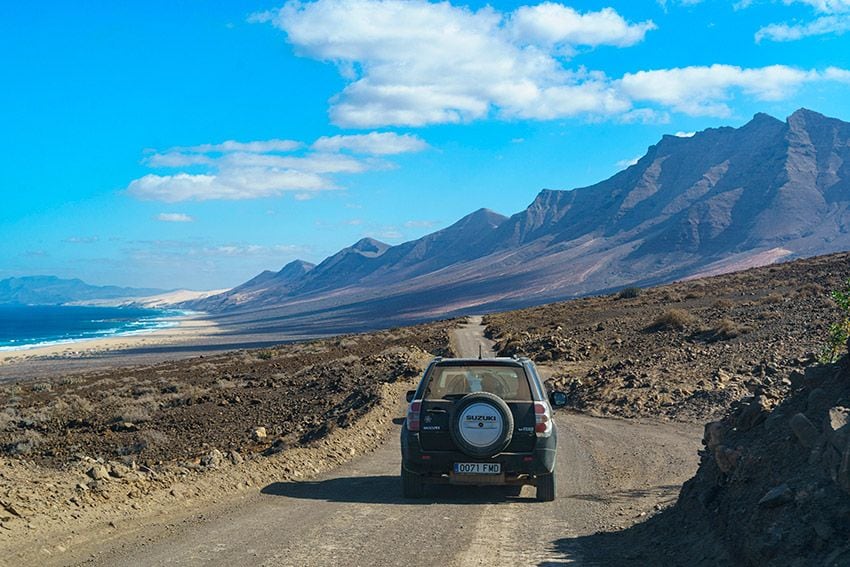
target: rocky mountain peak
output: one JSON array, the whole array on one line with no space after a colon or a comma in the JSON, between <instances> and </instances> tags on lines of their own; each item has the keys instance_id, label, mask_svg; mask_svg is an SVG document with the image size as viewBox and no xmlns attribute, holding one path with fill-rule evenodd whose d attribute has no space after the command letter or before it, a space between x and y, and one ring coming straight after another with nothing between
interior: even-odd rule
<instances>
[{"instance_id":1,"label":"rocky mountain peak","mask_svg":"<svg viewBox=\"0 0 850 567\"><path fill-rule=\"evenodd\" d=\"M302 276L307 273L315 267L315 264L310 263L299 259L297 259L285 265L277 274L278 277L282 277L293 278Z\"/></svg>"},{"instance_id":2,"label":"rocky mountain peak","mask_svg":"<svg viewBox=\"0 0 850 567\"><path fill-rule=\"evenodd\" d=\"M349 248L350 251L356 252L364 256L371 257L377 257L384 253L390 246L390 245L370 237L365 237L358 241Z\"/></svg>"}]
</instances>

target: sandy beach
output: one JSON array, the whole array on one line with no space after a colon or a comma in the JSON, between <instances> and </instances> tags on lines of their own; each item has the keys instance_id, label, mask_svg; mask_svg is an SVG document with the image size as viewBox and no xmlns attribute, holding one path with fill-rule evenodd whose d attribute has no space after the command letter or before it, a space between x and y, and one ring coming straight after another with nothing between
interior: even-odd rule
<instances>
[{"instance_id":1,"label":"sandy beach","mask_svg":"<svg viewBox=\"0 0 850 567\"><path fill-rule=\"evenodd\" d=\"M175 326L127 335L78 340L70 342L10 350L0 351L0 365L21 362L35 359L78 358L102 354L139 347L201 341L216 335L218 328L213 322L200 318L196 315L181 317L174 317Z\"/></svg>"}]
</instances>

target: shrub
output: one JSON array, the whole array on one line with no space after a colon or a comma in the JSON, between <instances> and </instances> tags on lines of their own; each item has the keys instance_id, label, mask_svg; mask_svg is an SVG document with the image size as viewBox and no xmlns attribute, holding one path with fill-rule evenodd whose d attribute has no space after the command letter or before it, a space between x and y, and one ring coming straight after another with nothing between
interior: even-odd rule
<instances>
[{"instance_id":1,"label":"shrub","mask_svg":"<svg viewBox=\"0 0 850 567\"><path fill-rule=\"evenodd\" d=\"M798 291L798 296L805 297L820 297L825 294L826 290L822 285L813 283L809 283L801 287Z\"/></svg>"},{"instance_id":2,"label":"shrub","mask_svg":"<svg viewBox=\"0 0 850 567\"><path fill-rule=\"evenodd\" d=\"M727 318L722 318L715 325L700 332L698 336L704 340L711 342L716 341L730 340L746 333L750 332L750 328L740 325L734 321Z\"/></svg>"},{"instance_id":3,"label":"shrub","mask_svg":"<svg viewBox=\"0 0 850 567\"><path fill-rule=\"evenodd\" d=\"M258 359L263 360L269 360L273 358L273 354L269 351L263 350L264 351L259 351L256 355Z\"/></svg>"},{"instance_id":4,"label":"shrub","mask_svg":"<svg viewBox=\"0 0 850 567\"><path fill-rule=\"evenodd\" d=\"M842 320L831 324L828 329L827 342L823 349L819 360L824 363L833 363L840 357L843 352L850 348L850 278L845 283L843 289L832 291L831 296L841 310L843 314Z\"/></svg>"},{"instance_id":5,"label":"shrub","mask_svg":"<svg viewBox=\"0 0 850 567\"><path fill-rule=\"evenodd\" d=\"M617 299L631 299L639 297L643 291L640 287L632 286L633 287L628 287L621 290L619 292L617 295Z\"/></svg>"},{"instance_id":6,"label":"shrub","mask_svg":"<svg viewBox=\"0 0 850 567\"><path fill-rule=\"evenodd\" d=\"M651 324L648 328L650 330L680 330L692 325L696 322L696 318L686 310L682 309L670 309L659 315Z\"/></svg>"},{"instance_id":7,"label":"shrub","mask_svg":"<svg viewBox=\"0 0 850 567\"><path fill-rule=\"evenodd\" d=\"M728 299L722 298L714 302L713 307L720 309L724 309L724 310L732 308L734 306L734 302Z\"/></svg>"},{"instance_id":8,"label":"shrub","mask_svg":"<svg viewBox=\"0 0 850 567\"><path fill-rule=\"evenodd\" d=\"M764 304L778 304L784 302L784 296L777 292L773 292L762 298L761 303Z\"/></svg>"}]
</instances>

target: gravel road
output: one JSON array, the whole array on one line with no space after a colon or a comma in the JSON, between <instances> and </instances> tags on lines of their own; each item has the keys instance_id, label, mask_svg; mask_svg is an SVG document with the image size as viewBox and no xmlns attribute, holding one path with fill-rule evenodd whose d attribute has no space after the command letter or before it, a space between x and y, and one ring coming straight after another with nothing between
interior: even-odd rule
<instances>
[{"instance_id":1,"label":"gravel road","mask_svg":"<svg viewBox=\"0 0 850 567\"><path fill-rule=\"evenodd\" d=\"M570 544L570 538L628 527L674 501L680 485L696 471L702 427L689 424L595 418L562 412L556 418L559 429L558 492L554 503L536 503L533 487L525 487L519 498L506 497L498 488L433 487L422 502L401 499L398 475L400 456L398 437L393 434L378 450L323 476L304 482L269 482L259 493L195 513L191 519L113 537L96 549L80 550L79 561L87 565L368 565L374 567L389 565L584 565L581 543ZM485 356L493 354L476 317L454 335L453 344L459 355L478 357L478 345L482 343Z\"/></svg>"}]
</instances>

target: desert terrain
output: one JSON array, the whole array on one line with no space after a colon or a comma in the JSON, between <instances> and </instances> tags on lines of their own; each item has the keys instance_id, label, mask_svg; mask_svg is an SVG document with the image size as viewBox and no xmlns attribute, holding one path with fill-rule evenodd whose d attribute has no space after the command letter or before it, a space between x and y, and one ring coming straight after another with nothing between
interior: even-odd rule
<instances>
[{"instance_id":1,"label":"desert terrain","mask_svg":"<svg viewBox=\"0 0 850 567\"><path fill-rule=\"evenodd\" d=\"M604 565L843 564L847 531L839 520L848 508L843 425L849 411L846 364L817 364L827 326L839 313L827 294L849 276L848 255L840 254L697 280L486 316L178 360L12 380L0 386L0 551L17 564L210 564L319 565L346 562L379 564L555 564ZM530 486L516 499L495 490L433 489L422 503L402 500L398 484L398 429L404 410L403 395L433 355L477 355L480 344L484 353L529 355L554 387L568 391L571 405L555 417L560 433L558 498L551 504L535 504Z\"/></svg>"}]
</instances>

